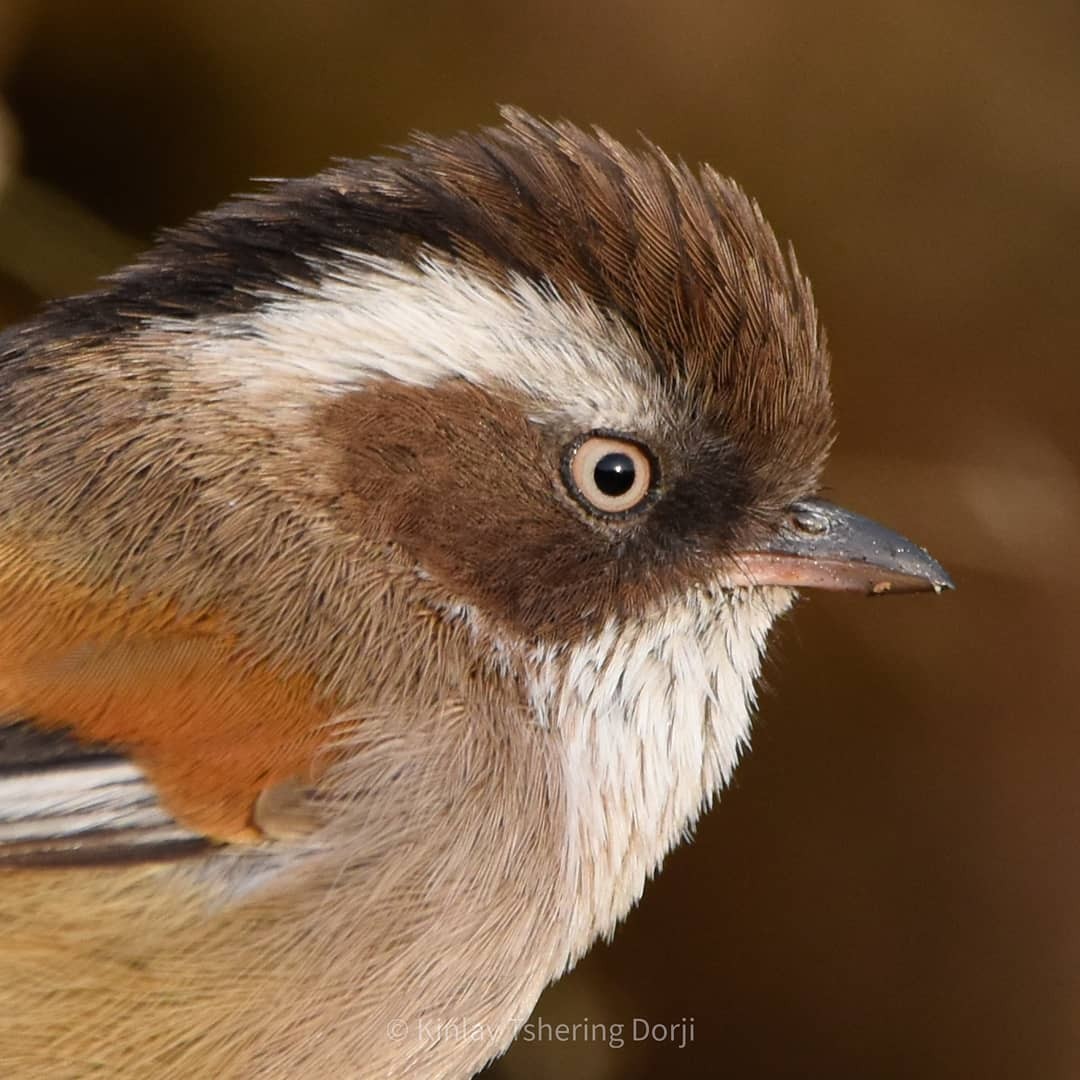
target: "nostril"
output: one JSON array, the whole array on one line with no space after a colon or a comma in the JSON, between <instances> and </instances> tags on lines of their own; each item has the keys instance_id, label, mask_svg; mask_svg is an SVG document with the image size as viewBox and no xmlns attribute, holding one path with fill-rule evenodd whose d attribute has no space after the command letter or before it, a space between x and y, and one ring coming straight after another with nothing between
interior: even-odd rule
<instances>
[{"instance_id":1,"label":"nostril","mask_svg":"<svg viewBox=\"0 0 1080 1080\"><path fill-rule=\"evenodd\" d=\"M824 535L828 530L829 524L825 515L810 509L802 508L792 512L790 519L791 523L798 531L810 535Z\"/></svg>"}]
</instances>

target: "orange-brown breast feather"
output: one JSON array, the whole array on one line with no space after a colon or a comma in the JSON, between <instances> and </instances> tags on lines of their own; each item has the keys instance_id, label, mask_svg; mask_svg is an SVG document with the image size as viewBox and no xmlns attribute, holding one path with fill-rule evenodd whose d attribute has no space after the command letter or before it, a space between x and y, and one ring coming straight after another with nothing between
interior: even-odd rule
<instances>
[{"instance_id":1,"label":"orange-brown breast feather","mask_svg":"<svg viewBox=\"0 0 1080 1080\"><path fill-rule=\"evenodd\" d=\"M333 706L317 696L312 677L273 669L267 662L246 656L223 611L181 616L168 598L132 600L89 588L32 558L25 543L0 540L0 714L26 716L45 729L67 728L79 739L108 745L127 752L155 783L164 806L184 825L220 840L249 840L259 836L251 817L260 793L283 781L308 781L315 771Z\"/></svg>"}]
</instances>

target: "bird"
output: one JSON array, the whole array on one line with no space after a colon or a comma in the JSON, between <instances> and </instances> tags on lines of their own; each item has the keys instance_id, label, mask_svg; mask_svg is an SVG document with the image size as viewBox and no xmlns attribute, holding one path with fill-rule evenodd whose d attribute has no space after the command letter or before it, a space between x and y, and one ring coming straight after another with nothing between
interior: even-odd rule
<instances>
[{"instance_id":1,"label":"bird","mask_svg":"<svg viewBox=\"0 0 1080 1080\"><path fill-rule=\"evenodd\" d=\"M147 254L84 295L59 300L0 335L0 1049L6 1076L25 1078L469 1077L508 1048L544 988L613 930L727 781L748 744L756 683L770 630L805 588L897 593L951 589L947 572L914 542L819 497L834 430L827 343L808 282L750 197L710 167L692 167L645 141L630 149L604 132L505 108L497 125L442 137L422 134L374 159L340 160L313 178L273 181L163 234Z\"/></svg>"}]
</instances>

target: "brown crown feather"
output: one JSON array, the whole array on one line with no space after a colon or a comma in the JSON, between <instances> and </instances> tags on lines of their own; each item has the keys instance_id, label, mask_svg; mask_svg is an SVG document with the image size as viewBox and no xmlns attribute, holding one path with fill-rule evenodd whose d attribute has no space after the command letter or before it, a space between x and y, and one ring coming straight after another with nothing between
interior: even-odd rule
<instances>
[{"instance_id":1,"label":"brown crown feather","mask_svg":"<svg viewBox=\"0 0 1080 1080\"><path fill-rule=\"evenodd\" d=\"M737 441L750 467L778 497L806 494L815 486L832 438L827 352L808 283L781 249L758 207L732 182L705 166L698 173L651 145L634 153L600 130L592 135L566 122L550 123L506 107L503 126L442 138L419 134L395 156L343 162L313 178L278 182L259 194L237 198L167 233L150 252L95 293L56 302L37 325L0 341L0 355L78 337L83 345L137 328L155 315L186 318L258 308L299 282L316 283L348 250L413 262L428 254L451 258L497 281L518 274L567 296L583 294L636 331L661 378L681 383L706 411L722 412L725 431Z\"/></svg>"},{"instance_id":2,"label":"brown crown feather","mask_svg":"<svg viewBox=\"0 0 1080 1080\"><path fill-rule=\"evenodd\" d=\"M374 186L405 221L432 216L447 232L439 243L417 231L424 244L442 249L496 280L515 274L549 284L564 297L580 293L618 316L638 334L662 381L681 384L706 412L721 412L725 433L737 441L749 467L780 499L807 494L816 484L833 437L828 356L808 281L799 272L792 253L786 259L759 208L737 185L706 166L697 173L651 144L636 154L600 130L592 135L569 123L548 123L509 107L503 110L504 126L444 139L418 135L402 161L380 161ZM330 176L346 192L360 198L372 187L372 179L349 164Z\"/></svg>"}]
</instances>

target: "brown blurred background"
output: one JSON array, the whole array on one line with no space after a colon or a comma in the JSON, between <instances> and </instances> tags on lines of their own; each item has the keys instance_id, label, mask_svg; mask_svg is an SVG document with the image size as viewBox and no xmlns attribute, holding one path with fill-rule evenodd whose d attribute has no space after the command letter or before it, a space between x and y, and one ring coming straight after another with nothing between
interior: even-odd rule
<instances>
[{"instance_id":1,"label":"brown blurred background","mask_svg":"<svg viewBox=\"0 0 1080 1080\"><path fill-rule=\"evenodd\" d=\"M153 232L250 185L249 177L312 173L334 155L364 156L418 128L445 131L494 121L498 101L605 127L628 140L640 129L673 153L710 161L751 189L812 277L833 345L840 438L828 479L833 497L889 522L928 546L956 575L956 595L875 601L815 595L787 623L774 646L752 753L692 844L676 853L610 947L599 947L538 1006L545 1021L625 1023L626 1044L518 1042L492 1077L579 1077L1074 1078L1080 1076L1080 713L1073 673L1080 616L1080 491L1077 448L1080 321L1080 9L1074 0L807 3L803 0L548 0L544 3L213 0L77 4L6 1L0 17L0 321L30 312L41 297L80 289L143 246ZM630 1040L635 1016L659 1024L694 1017L694 1041L685 1047Z\"/></svg>"}]
</instances>

